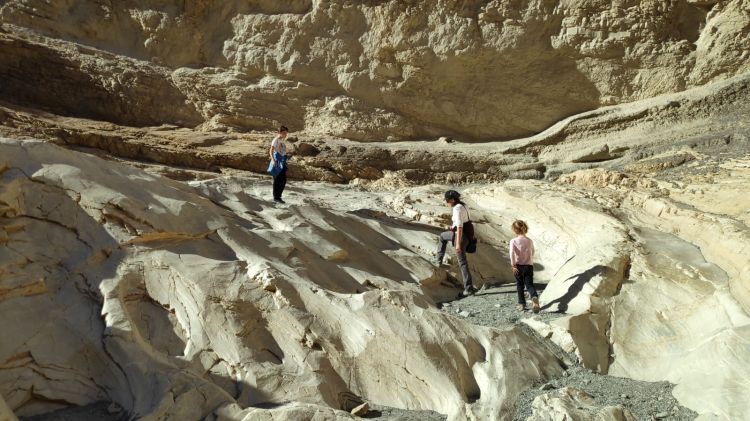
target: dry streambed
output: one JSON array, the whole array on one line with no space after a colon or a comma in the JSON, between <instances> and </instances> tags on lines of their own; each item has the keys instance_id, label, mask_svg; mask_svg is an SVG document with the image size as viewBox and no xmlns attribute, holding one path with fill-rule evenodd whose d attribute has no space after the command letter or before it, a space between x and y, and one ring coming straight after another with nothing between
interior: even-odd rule
<instances>
[{"instance_id":1,"label":"dry streambed","mask_svg":"<svg viewBox=\"0 0 750 421\"><path fill-rule=\"evenodd\" d=\"M591 397L589 404L596 409L611 406L620 406L627 409L638 420L659 419L682 420L693 420L698 414L679 404L672 394L674 385L667 382L647 382L601 374L581 366L574 354L567 354L559 347L557 351L569 365L563 375L550 380L541 380L519 397L513 420L525 420L533 414L532 404L535 398L544 395L552 396L566 392L565 388L571 388L583 392ZM529 311L521 312L516 309L516 294L515 285L506 284L485 287L474 296L457 301L442 303L441 308L447 312L464 318L469 322L505 330L513 325L526 326L523 320L530 319L549 322L563 315L555 313L542 313L535 315ZM541 341L547 341L531 328L527 328L527 333L534 335ZM549 342L548 346L557 346Z\"/></svg>"}]
</instances>

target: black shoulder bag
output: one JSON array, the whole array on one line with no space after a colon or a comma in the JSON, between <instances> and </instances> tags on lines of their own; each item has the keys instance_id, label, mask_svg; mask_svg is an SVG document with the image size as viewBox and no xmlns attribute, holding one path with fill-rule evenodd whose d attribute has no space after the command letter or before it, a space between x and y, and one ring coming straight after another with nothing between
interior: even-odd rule
<instances>
[{"instance_id":1,"label":"black shoulder bag","mask_svg":"<svg viewBox=\"0 0 750 421\"><path fill-rule=\"evenodd\" d=\"M468 243L465 249L466 253L475 253L477 249L477 238L475 234L474 226L469 214L468 209L467 210L467 216L469 216L469 221L464 224L463 229L463 233L468 239Z\"/></svg>"}]
</instances>

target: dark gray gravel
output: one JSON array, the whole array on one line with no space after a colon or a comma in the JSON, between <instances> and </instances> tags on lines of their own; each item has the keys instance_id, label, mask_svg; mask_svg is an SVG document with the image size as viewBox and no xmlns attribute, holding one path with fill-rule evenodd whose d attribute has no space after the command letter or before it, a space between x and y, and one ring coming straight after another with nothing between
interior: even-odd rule
<instances>
[{"instance_id":1,"label":"dark gray gravel","mask_svg":"<svg viewBox=\"0 0 750 421\"><path fill-rule=\"evenodd\" d=\"M568 386L574 387L591 395L598 406L608 406L620 404L629 410L639 420L663 419L668 420L692 420L698 417L696 413L679 405L671 393L674 385L666 382L646 382L595 373L578 365L574 356L565 353L549 341L545 340L520 321L535 315L529 310L522 312L516 310L516 296L515 285L506 285L485 286L476 295L459 300L440 304L442 310L475 324L498 328L506 328L518 324L525 331L547 345L562 359L567 360L569 367L563 376L550 380L544 390L539 389L546 383L542 381L523 393L517 403L517 410L513 420L524 420L532 414L531 405L535 397ZM561 317L561 314L542 312L534 316L543 321L549 321ZM542 291L545 285L536 285Z\"/></svg>"},{"instance_id":2,"label":"dark gray gravel","mask_svg":"<svg viewBox=\"0 0 750 421\"><path fill-rule=\"evenodd\" d=\"M517 296L515 285L503 285L485 286L475 295L455 301L442 303L441 308L445 311L466 319L472 323L485 326L504 328L517 324L521 319L530 317L534 315L531 311L531 301L527 299L527 310L522 312L516 309ZM535 316L544 321L548 321L561 317L558 313L541 312ZM539 283L539 292L543 291L544 285Z\"/></svg>"},{"instance_id":3,"label":"dark gray gravel","mask_svg":"<svg viewBox=\"0 0 750 421\"><path fill-rule=\"evenodd\" d=\"M394 408L376 405L372 405L369 413L363 418L370 419L375 419L383 421L445 421L448 417L433 411L429 411L425 410L421 411L410 411Z\"/></svg>"},{"instance_id":4,"label":"dark gray gravel","mask_svg":"<svg viewBox=\"0 0 750 421\"><path fill-rule=\"evenodd\" d=\"M593 397L596 404L602 407L606 406L621 405L626 408L639 420L663 419L668 420L692 420L698 417L696 413L680 405L671 393L674 386L667 382L646 382L598 374L579 366L569 368L565 376L551 380L545 388L553 387L549 390L541 390L544 383L538 384L523 393L519 399L514 420L523 421L533 413L531 407L534 397L568 386L574 387L587 393Z\"/></svg>"}]
</instances>

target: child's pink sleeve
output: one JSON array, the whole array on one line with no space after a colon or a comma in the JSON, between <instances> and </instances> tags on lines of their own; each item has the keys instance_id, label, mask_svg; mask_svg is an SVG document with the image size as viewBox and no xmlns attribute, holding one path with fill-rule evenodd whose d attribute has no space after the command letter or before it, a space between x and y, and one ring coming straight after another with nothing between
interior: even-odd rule
<instances>
[{"instance_id":1,"label":"child's pink sleeve","mask_svg":"<svg viewBox=\"0 0 750 421\"><path fill-rule=\"evenodd\" d=\"M516 257L515 253L515 249L513 239L511 239L509 243L509 253L510 261L512 266L515 266Z\"/></svg>"}]
</instances>

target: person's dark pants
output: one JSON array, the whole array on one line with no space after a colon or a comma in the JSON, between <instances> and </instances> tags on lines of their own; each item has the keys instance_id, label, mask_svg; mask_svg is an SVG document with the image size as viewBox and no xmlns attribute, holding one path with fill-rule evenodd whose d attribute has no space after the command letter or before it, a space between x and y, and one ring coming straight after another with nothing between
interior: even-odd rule
<instances>
[{"instance_id":1,"label":"person's dark pants","mask_svg":"<svg viewBox=\"0 0 750 421\"><path fill-rule=\"evenodd\" d=\"M286 183L287 178L286 173L287 169L285 167L281 172L274 177L273 186L273 195L274 199L281 199Z\"/></svg>"},{"instance_id":2,"label":"person's dark pants","mask_svg":"<svg viewBox=\"0 0 750 421\"><path fill-rule=\"evenodd\" d=\"M533 265L517 265L518 271L515 275L518 298L518 303L525 306L526 302L524 294L524 287L525 287L531 298L538 297L537 291L535 289L533 283Z\"/></svg>"},{"instance_id":3,"label":"person's dark pants","mask_svg":"<svg viewBox=\"0 0 750 421\"><path fill-rule=\"evenodd\" d=\"M456 254L463 280L464 292L467 292L473 287L471 275L469 269L465 250L469 240L463 236L461 244L461 252ZM449 242L454 243L454 231L446 231L441 233L438 239L437 254L438 264L442 263L444 257L447 244Z\"/></svg>"}]
</instances>

